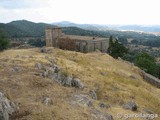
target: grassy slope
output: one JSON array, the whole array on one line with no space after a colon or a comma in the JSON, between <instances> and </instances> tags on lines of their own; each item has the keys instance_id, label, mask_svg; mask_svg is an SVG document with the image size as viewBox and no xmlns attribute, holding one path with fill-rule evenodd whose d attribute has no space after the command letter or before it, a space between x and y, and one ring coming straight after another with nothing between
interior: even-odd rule
<instances>
[{"instance_id":1,"label":"grassy slope","mask_svg":"<svg viewBox=\"0 0 160 120\"><path fill-rule=\"evenodd\" d=\"M22 118L38 120L42 119L49 120L54 118L56 120L62 119L69 120L86 120L90 118L89 108L85 106L76 108L69 104L69 100L72 94L79 93L88 94L89 90L95 90L98 96L97 104L100 101L112 105L111 109L104 110L104 112L107 112L113 115L114 120L117 113L134 113L127 110L121 108L122 104L128 101L133 100L137 103L139 107L137 113L141 113L144 108L148 108L156 113L160 113L160 89L156 88L149 84L144 81L140 74L140 70L136 67L123 61L113 59L113 58L108 55L99 52L85 54L76 52L66 51L61 50L52 48L52 53L50 54L40 53L38 49L11 50L3 51L5 52L0 53L0 90L7 94L9 98L19 104L21 112L18 115L19 119ZM60 66L69 74L78 77L86 86L84 90L82 91L75 88L62 87L57 83L49 79L42 77L38 75L41 71L35 68L35 62L39 62L45 64L50 64L46 56L48 56L49 59L54 61ZM42 104L42 99L46 96L50 97L53 101L53 105L48 107ZM12 69L15 65L23 70L18 72L13 72ZM19 55L19 57L15 56ZM95 105L96 108L96 102Z\"/></svg>"}]
</instances>

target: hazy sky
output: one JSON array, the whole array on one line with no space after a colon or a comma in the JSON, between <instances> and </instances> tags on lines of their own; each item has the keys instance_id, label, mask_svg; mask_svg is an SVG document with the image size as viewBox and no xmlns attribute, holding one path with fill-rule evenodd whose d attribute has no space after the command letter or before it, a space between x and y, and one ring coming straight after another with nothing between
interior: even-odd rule
<instances>
[{"instance_id":1,"label":"hazy sky","mask_svg":"<svg viewBox=\"0 0 160 120\"><path fill-rule=\"evenodd\" d=\"M35 22L45 22L50 23L60 21L69 21L77 23L86 23L93 24L91 23L100 24L153 24L159 24L160 26L160 0L0 0L0 22L6 23L15 20L20 20L24 19L29 20Z\"/></svg>"}]
</instances>

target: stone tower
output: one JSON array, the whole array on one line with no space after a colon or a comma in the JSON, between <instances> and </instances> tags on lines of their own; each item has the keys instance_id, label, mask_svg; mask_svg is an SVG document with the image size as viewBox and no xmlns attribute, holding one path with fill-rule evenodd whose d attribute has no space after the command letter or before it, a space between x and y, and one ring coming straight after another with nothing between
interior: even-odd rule
<instances>
[{"instance_id":1,"label":"stone tower","mask_svg":"<svg viewBox=\"0 0 160 120\"><path fill-rule=\"evenodd\" d=\"M46 46L49 47L58 47L58 39L62 36L62 32L61 28L55 27L57 28L53 28L50 27L46 28L45 32L46 36Z\"/></svg>"}]
</instances>

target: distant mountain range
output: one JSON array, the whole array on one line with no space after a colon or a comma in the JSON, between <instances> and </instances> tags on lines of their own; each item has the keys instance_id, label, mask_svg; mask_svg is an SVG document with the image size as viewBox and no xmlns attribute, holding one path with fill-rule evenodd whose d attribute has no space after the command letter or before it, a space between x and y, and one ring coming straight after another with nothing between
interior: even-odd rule
<instances>
[{"instance_id":1,"label":"distant mountain range","mask_svg":"<svg viewBox=\"0 0 160 120\"><path fill-rule=\"evenodd\" d=\"M16 20L18 21L13 21L9 23L3 24L5 23L0 23L0 29L3 29L6 33L8 37L44 37L45 35L45 28L48 27L57 27L57 25L48 24L44 23L36 23L25 20ZM69 34L77 35L92 36L101 36L98 32L89 30L85 30L74 26L70 27L67 26L67 27L64 26L62 30L63 30L64 33Z\"/></svg>"},{"instance_id":2,"label":"distant mountain range","mask_svg":"<svg viewBox=\"0 0 160 120\"><path fill-rule=\"evenodd\" d=\"M52 27L60 26L62 29L63 33L71 35L91 36L98 37L107 37L112 36L116 38L126 39L131 38L137 40L159 40L160 38L159 36L155 36L155 35L142 32L134 32L137 31L141 31L143 30L151 32L152 31L153 32L154 31L159 32L160 26L137 26L135 25L131 26L127 26L107 25L86 24L78 24L65 21L61 22L51 23L53 24L41 23L36 23L25 20L16 20L18 21L13 21L9 23L3 24L5 23L0 23L0 29L3 29L6 33L8 37L12 38L29 37L33 37L44 38L45 36L45 28L49 26ZM123 31L123 30L127 30L128 31ZM131 31L134 30L136 31Z\"/></svg>"},{"instance_id":3,"label":"distant mountain range","mask_svg":"<svg viewBox=\"0 0 160 120\"><path fill-rule=\"evenodd\" d=\"M62 27L76 27L88 30L96 30L94 31L103 30L109 30L108 26L104 25L92 24L79 24L66 21L61 21L63 22L55 22L51 24L56 25Z\"/></svg>"},{"instance_id":4,"label":"distant mountain range","mask_svg":"<svg viewBox=\"0 0 160 120\"><path fill-rule=\"evenodd\" d=\"M145 25L107 25L91 24L79 24L66 21L61 21L63 22L55 22L51 24L56 25L63 27L72 27L70 26L78 27L84 29L90 30L94 30L98 31L97 30L101 31L112 30L120 30L124 31L122 30L129 31L136 31L151 32L160 32L160 25L151 25L153 26Z\"/></svg>"}]
</instances>

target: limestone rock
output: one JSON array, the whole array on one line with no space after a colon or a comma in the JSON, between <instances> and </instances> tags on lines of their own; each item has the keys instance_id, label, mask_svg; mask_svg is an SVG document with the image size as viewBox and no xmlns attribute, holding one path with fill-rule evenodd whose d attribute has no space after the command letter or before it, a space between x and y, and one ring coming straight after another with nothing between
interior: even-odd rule
<instances>
[{"instance_id":1,"label":"limestone rock","mask_svg":"<svg viewBox=\"0 0 160 120\"><path fill-rule=\"evenodd\" d=\"M9 120L9 116L13 114L13 113L17 111L18 107L12 102L5 97L3 93L0 92L0 120Z\"/></svg>"},{"instance_id":2,"label":"limestone rock","mask_svg":"<svg viewBox=\"0 0 160 120\"><path fill-rule=\"evenodd\" d=\"M48 54L52 53L52 50L51 49L41 48L40 51L42 53L48 53Z\"/></svg>"},{"instance_id":3,"label":"limestone rock","mask_svg":"<svg viewBox=\"0 0 160 120\"><path fill-rule=\"evenodd\" d=\"M48 76L49 71L47 69L43 74L44 78L47 78Z\"/></svg>"},{"instance_id":4,"label":"limestone rock","mask_svg":"<svg viewBox=\"0 0 160 120\"><path fill-rule=\"evenodd\" d=\"M156 114L154 112L147 108L146 108L144 109L143 110L143 111L149 114Z\"/></svg>"},{"instance_id":5,"label":"limestone rock","mask_svg":"<svg viewBox=\"0 0 160 120\"><path fill-rule=\"evenodd\" d=\"M58 73L60 71L60 67L59 66L54 64L53 68L54 68L55 73Z\"/></svg>"},{"instance_id":6,"label":"limestone rock","mask_svg":"<svg viewBox=\"0 0 160 120\"><path fill-rule=\"evenodd\" d=\"M17 72L21 72L23 69L20 67L18 66L14 66L10 68L9 71L12 72L16 73Z\"/></svg>"},{"instance_id":7,"label":"limestone rock","mask_svg":"<svg viewBox=\"0 0 160 120\"><path fill-rule=\"evenodd\" d=\"M76 105L74 104L87 106L89 107L92 107L93 105L93 101L95 101L91 99L86 95L81 94L77 94L72 96L72 101L71 99L72 103L72 104Z\"/></svg>"},{"instance_id":8,"label":"limestone rock","mask_svg":"<svg viewBox=\"0 0 160 120\"><path fill-rule=\"evenodd\" d=\"M134 101L130 101L125 104L123 106L124 109L128 109L134 111L138 110L137 109L137 105Z\"/></svg>"},{"instance_id":9,"label":"limestone rock","mask_svg":"<svg viewBox=\"0 0 160 120\"><path fill-rule=\"evenodd\" d=\"M35 62L35 67L39 68L37 69L42 69L43 67L41 63L37 62L36 64Z\"/></svg>"},{"instance_id":10,"label":"limestone rock","mask_svg":"<svg viewBox=\"0 0 160 120\"><path fill-rule=\"evenodd\" d=\"M84 86L82 82L78 79L73 79L72 82L72 87L76 87L82 89L84 88Z\"/></svg>"},{"instance_id":11,"label":"limestone rock","mask_svg":"<svg viewBox=\"0 0 160 120\"><path fill-rule=\"evenodd\" d=\"M95 109L91 111L91 114L93 118L93 120L114 120L112 116L113 115L107 114L109 113L104 113L98 110Z\"/></svg>"},{"instance_id":12,"label":"limestone rock","mask_svg":"<svg viewBox=\"0 0 160 120\"><path fill-rule=\"evenodd\" d=\"M99 103L99 107L102 108L107 108L105 109L111 108L111 105L110 105L103 103Z\"/></svg>"},{"instance_id":13,"label":"limestone rock","mask_svg":"<svg viewBox=\"0 0 160 120\"><path fill-rule=\"evenodd\" d=\"M53 103L52 99L48 97L45 97L43 101L43 103L47 106L54 104Z\"/></svg>"},{"instance_id":14,"label":"limestone rock","mask_svg":"<svg viewBox=\"0 0 160 120\"><path fill-rule=\"evenodd\" d=\"M97 95L95 91L94 90L90 90L89 93L89 94L92 99L97 100Z\"/></svg>"},{"instance_id":15,"label":"limestone rock","mask_svg":"<svg viewBox=\"0 0 160 120\"><path fill-rule=\"evenodd\" d=\"M72 86L72 82L73 78L69 76L70 77L67 77L64 85L70 87Z\"/></svg>"},{"instance_id":16,"label":"limestone rock","mask_svg":"<svg viewBox=\"0 0 160 120\"><path fill-rule=\"evenodd\" d=\"M37 62L35 65L38 69L43 69L44 71L42 74L44 78L48 78L52 79L56 81L60 84L64 86L70 87L74 87L78 88L83 89L84 87L83 83L81 82L82 81L76 78L74 78L71 76L64 74L59 66L55 64L51 65L51 67L45 66L44 66L40 63Z\"/></svg>"}]
</instances>

